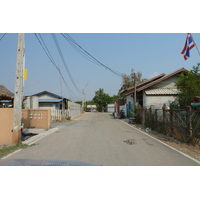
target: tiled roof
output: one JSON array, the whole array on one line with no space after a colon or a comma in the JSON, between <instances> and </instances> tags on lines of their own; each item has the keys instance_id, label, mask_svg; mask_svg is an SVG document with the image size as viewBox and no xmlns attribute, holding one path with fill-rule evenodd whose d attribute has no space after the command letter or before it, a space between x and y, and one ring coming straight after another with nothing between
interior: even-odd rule
<instances>
[{"instance_id":1,"label":"tiled roof","mask_svg":"<svg viewBox=\"0 0 200 200\"><path fill-rule=\"evenodd\" d=\"M137 88L137 92L139 92L143 90L148 88L149 87L154 85L164 80L173 76L182 72L187 72L189 71L183 68L180 69L175 71L169 74L164 76L161 78L146 85L138 89Z\"/></svg>"}]
</instances>

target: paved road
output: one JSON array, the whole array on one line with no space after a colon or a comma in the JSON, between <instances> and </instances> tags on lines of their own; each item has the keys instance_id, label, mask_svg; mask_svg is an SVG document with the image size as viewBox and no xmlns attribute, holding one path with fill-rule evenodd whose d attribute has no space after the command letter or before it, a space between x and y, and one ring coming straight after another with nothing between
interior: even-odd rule
<instances>
[{"instance_id":1,"label":"paved road","mask_svg":"<svg viewBox=\"0 0 200 200\"><path fill-rule=\"evenodd\" d=\"M189 166L198 165L200 164L191 159L168 147L128 125L121 121L122 120L115 119L110 115L106 113L100 113L93 112L89 113L86 113L84 117L79 121L71 122L59 129L55 132L36 142L37 145L29 147L20 151L9 157L9 159L21 158L38 159L55 159L76 160L95 163L100 165L109 166ZM123 141L129 141L134 143L131 145Z\"/></svg>"}]
</instances>

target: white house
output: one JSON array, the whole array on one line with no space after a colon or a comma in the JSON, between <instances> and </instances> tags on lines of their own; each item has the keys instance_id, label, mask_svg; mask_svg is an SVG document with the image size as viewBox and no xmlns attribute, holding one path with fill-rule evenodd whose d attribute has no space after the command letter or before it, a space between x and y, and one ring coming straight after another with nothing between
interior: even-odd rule
<instances>
[{"instance_id":1,"label":"white house","mask_svg":"<svg viewBox=\"0 0 200 200\"><path fill-rule=\"evenodd\" d=\"M176 89L175 83L178 79L178 75L182 73L187 72L187 70L183 68L180 69L172 73L167 75L165 74L161 74L146 81L140 84L136 85L136 104L144 107L148 108L152 105L154 108L161 109L164 103L167 106L169 106L171 102L175 101L175 98L178 92L177 87ZM134 110L134 92L135 88L131 87L122 92L126 97L126 104L127 112L129 112L129 110Z\"/></svg>"},{"instance_id":2,"label":"white house","mask_svg":"<svg viewBox=\"0 0 200 200\"><path fill-rule=\"evenodd\" d=\"M44 91L33 95L29 97L27 97L26 105L26 108L30 109L35 109L39 108L40 109L44 109L59 110L66 109L66 102L68 99L59 95L46 91Z\"/></svg>"}]
</instances>

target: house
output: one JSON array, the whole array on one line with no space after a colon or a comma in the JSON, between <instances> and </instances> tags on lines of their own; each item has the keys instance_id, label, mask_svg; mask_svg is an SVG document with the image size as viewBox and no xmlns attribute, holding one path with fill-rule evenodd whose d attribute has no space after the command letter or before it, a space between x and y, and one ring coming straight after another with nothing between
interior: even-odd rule
<instances>
[{"instance_id":1,"label":"house","mask_svg":"<svg viewBox=\"0 0 200 200\"><path fill-rule=\"evenodd\" d=\"M12 107L14 98L14 94L7 89L4 85L0 85L0 107Z\"/></svg>"},{"instance_id":2,"label":"house","mask_svg":"<svg viewBox=\"0 0 200 200\"><path fill-rule=\"evenodd\" d=\"M174 72L167 75L163 73L144 82L137 85L136 86L136 105L140 105L140 106L148 108L152 106L155 108L160 109L162 108L163 104L166 104L166 106L169 106L171 102L175 101L175 98L178 92L177 88L176 88L175 83L178 79L178 76L182 73L187 72L187 70L183 68L179 69ZM126 108L128 114L130 110L134 110L134 94L135 88L131 87L120 93L125 95L126 97Z\"/></svg>"},{"instance_id":3,"label":"house","mask_svg":"<svg viewBox=\"0 0 200 200\"><path fill-rule=\"evenodd\" d=\"M63 110L67 109L67 103L68 99L59 95L52 93L48 91L44 91L37 93L30 96L31 97L26 97L26 101L25 104L26 104L25 108L30 109L38 109L36 108L43 109L60 110L65 109Z\"/></svg>"}]
</instances>

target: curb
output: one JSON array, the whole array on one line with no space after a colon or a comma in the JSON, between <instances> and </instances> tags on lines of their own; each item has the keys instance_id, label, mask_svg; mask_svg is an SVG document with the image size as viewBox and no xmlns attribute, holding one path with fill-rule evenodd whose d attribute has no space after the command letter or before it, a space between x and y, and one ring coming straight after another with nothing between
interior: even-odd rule
<instances>
[{"instance_id":1,"label":"curb","mask_svg":"<svg viewBox=\"0 0 200 200\"><path fill-rule=\"evenodd\" d=\"M26 140L21 143L24 144L30 145L34 143L47 136L56 131L60 128L62 127L55 127L53 128L52 128L47 131L40 133L37 134L39 135L31 137Z\"/></svg>"}]
</instances>

